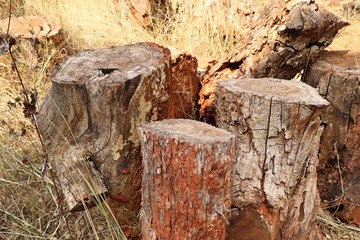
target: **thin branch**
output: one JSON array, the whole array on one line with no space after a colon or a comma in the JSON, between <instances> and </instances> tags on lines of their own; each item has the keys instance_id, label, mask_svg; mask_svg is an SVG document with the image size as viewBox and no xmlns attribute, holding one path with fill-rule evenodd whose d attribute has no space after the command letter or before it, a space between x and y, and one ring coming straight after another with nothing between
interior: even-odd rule
<instances>
[{"instance_id":1,"label":"thin branch","mask_svg":"<svg viewBox=\"0 0 360 240\"><path fill-rule=\"evenodd\" d=\"M7 33L6 36L9 36L10 26L11 22L12 8L12 0L10 0L9 5L9 17L7 29Z\"/></svg>"}]
</instances>

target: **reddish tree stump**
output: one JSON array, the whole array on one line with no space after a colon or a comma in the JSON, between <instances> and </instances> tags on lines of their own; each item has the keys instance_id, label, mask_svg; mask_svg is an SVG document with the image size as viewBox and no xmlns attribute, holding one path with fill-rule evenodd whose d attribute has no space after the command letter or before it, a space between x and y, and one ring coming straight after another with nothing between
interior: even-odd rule
<instances>
[{"instance_id":1,"label":"reddish tree stump","mask_svg":"<svg viewBox=\"0 0 360 240\"><path fill-rule=\"evenodd\" d=\"M143 162L142 207L140 218L143 239L225 239L227 217L231 204L231 196L232 168L234 139L233 135L224 130L216 128L207 124L191 120L175 119L141 125L139 129L142 149Z\"/></svg>"},{"instance_id":2,"label":"reddish tree stump","mask_svg":"<svg viewBox=\"0 0 360 240\"><path fill-rule=\"evenodd\" d=\"M70 58L53 73L51 90L42 103L38 117L39 127L43 135L44 141L51 157L59 172L59 177L62 181L63 188L67 188L75 183L66 180L75 178L81 187L85 181L81 176L87 173L87 170L76 168L77 163L82 161L93 162L92 166L100 173L99 177L105 179L109 189L109 203L120 225L133 225L137 223L137 214L140 208L141 172L142 174L140 147L140 143L137 132L138 123L167 118L168 86L170 75L170 54L169 50L152 43L138 43L129 45L104 49L88 50ZM65 197L71 209L76 201L81 205L81 194L82 190L92 194L85 185L80 191L65 191ZM74 166L77 172L69 171L69 166ZM70 153L69 149L77 149Z\"/></svg>"},{"instance_id":3,"label":"reddish tree stump","mask_svg":"<svg viewBox=\"0 0 360 240\"><path fill-rule=\"evenodd\" d=\"M217 92L217 125L236 134L236 158L234 167L233 204L244 211L249 211L249 207L256 210L257 214L245 214L240 220L249 222L249 227L238 231L239 239L254 239L245 237L249 231L259 231L258 236L268 236L264 239L316 239L316 229L315 218L318 205L316 182L316 167L319 161L317 157L322 126L320 126L320 110L329 104L311 87L303 83L276 79L246 79L242 80L231 80L219 82ZM256 222L256 229L252 229L252 222ZM238 225L235 222L230 227ZM249 219L244 219L247 215ZM266 224L261 224L262 220Z\"/></svg>"},{"instance_id":4,"label":"reddish tree stump","mask_svg":"<svg viewBox=\"0 0 360 240\"><path fill-rule=\"evenodd\" d=\"M324 133L321 142L319 158L318 178L319 176L318 186L322 200L335 208L336 210L340 204L344 211L350 210L350 214L341 213L342 215L355 216L359 209L360 197L359 193L360 189L360 52L338 51L333 51L324 53L319 60L315 62L310 66L304 79L305 82L319 89L319 93L331 103L324 116L323 120L325 124ZM353 221L352 217L345 218L341 218L349 222Z\"/></svg>"}]
</instances>

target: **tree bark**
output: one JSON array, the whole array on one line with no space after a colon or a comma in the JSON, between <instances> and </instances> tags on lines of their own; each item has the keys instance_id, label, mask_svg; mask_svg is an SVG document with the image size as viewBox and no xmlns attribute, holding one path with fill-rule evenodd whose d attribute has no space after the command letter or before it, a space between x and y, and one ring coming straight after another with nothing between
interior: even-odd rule
<instances>
[{"instance_id":1,"label":"tree bark","mask_svg":"<svg viewBox=\"0 0 360 240\"><path fill-rule=\"evenodd\" d=\"M172 75L171 79L171 83L167 85L169 85L169 96L168 117L171 118L198 119L199 116L198 111L198 105L199 93L201 85L200 84L200 79L197 74L197 65L198 67L197 59L189 54L185 53L180 54L172 55L171 68Z\"/></svg>"},{"instance_id":2,"label":"tree bark","mask_svg":"<svg viewBox=\"0 0 360 240\"><path fill-rule=\"evenodd\" d=\"M70 212L82 211L86 208L91 208L105 200L108 195L108 189L106 185L105 180L94 164L90 156L84 155L84 152L78 146L70 146L63 150L62 155L61 155L63 159L60 164L56 164L56 167L59 173L58 178Z\"/></svg>"},{"instance_id":3,"label":"tree bark","mask_svg":"<svg viewBox=\"0 0 360 240\"><path fill-rule=\"evenodd\" d=\"M135 44L105 49L88 50L68 59L64 64L55 71L52 77L52 87L42 104L38 117L39 127L43 135L45 144L59 171L61 179L67 179L76 174L68 171L69 166L75 166L82 159L87 158L91 159L95 167L105 180L109 190L109 203L120 224L133 225L140 207L140 194L142 169L141 164L140 143L136 129L139 123L163 119L167 117L168 94L167 84L171 75L169 50L152 43L137 43ZM74 195L79 202L78 192L64 193L67 201ZM66 154L69 148L77 148L70 155ZM62 182L63 186L70 183Z\"/></svg>"},{"instance_id":4,"label":"tree bark","mask_svg":"<svg viewBox=\"0 0 360 240\"><path fill-rule=\"evenodd\" d=\"M360 71L359 66L360 52L338 51L326 52L315 62L309 68L304 79L305 82L319 89L319 93L331 103L325 114L323 120L325 124L324 133L321 139L318 174L319 178L318 185L321 197L325 204L337 208L338 206L345 207L344 211L352 210L355 212L359 211L355 208L360 201L360 136ZM349 217L344 220L349 222L353 220ZM355 214L347 214L350 216Z\"/></svg>"},{"instance_id":5,"label":"tree bark","mask_svg":"<svg viewBox=\"0 0 360 240\"><path fill-rule=\"evenodd\" d=\"M234 146L234 136L226 131L197 121L180 119L173 119L143 125L139 128L142 150L144 172L142 186L142 208L140 217L142 229L142 239L190 239L194 240L213 239L225 239L227 217L231 204L232 165Z\"/></svg>"},{"instance_id":6,"label":"tree bark","mask_svg":"<svg viewBox=\"0 0 360 240\"><path fill-rule=\"evenodd\" d=\"M218 126L236 134L236 158L234 168L233 205L241 209L255 209L260 218L251 214L249 218L241 221L255 222L264 221L264 227L255 229L270 239L316 239L316 229L315 218L318 205L316 182L316 167L318 163L318 153L320 137L322 130L320 123L320 110L329 104L311 87L301 82L272 79L245 79L243 80L219 81L217 91L217 119ZM242 231L252 231L251 227ZM239 234L245 233L239 230Z\"/></svg>"},{"instance_id":7,"label":"tree bark","mask_svg":"<svg viewBox=\"0 0 360 240\"><path fill-rule=\"evenodd\" d=\"M312 1L295 1L287 0L285 1L272 1L263 11L254 22L250 29L244 29L245 33L243 38L235 48L233 53L221 60L213 67L210 70L203 80L203 84L200 94L199 104L201 104L200 114L205 116L211 122L215 112L214 105L216 83L218 79L222 80L243 77L252 77L256 78L265 77L271 77L285 79L291 79L303 69L329 45L339 30L348 24L345 20L333 13L325 5Z\"/></svg>"}]
</instances>

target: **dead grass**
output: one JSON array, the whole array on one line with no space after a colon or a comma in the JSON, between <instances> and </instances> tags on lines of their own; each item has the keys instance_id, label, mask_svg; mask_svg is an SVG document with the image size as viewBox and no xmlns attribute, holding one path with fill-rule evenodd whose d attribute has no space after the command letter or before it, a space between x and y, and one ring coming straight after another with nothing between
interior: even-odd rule
<instances>
[{"instance_id":1,"label":"dead grass","mask_svg":"<svg viewBox=\"0 0 360 240\"><path fill-rule=\"evenodd\" d=\"M119 45L141 41L153 41L166 46L172 46L196 55L218 58L225 54L234 46L235 40L234 32L238 25L241 25L241 19L235 19L239 22L235 23L231 17L235 16L240 4L233 4L230 9L221 1L211 1L207 0L191 1L177 0L172 1L177 7L178 14L171 17L170 21L163 23L157 22L151 30L141 27L132 17L125 0L107 0L101 1L101 4L94 4L94 0L75 0L71 1L61 0L51 0L47 1L35 0L30 1L25 1L25 9L27 15L38 15L46 17L52 24L62 26L67 35L70 36L71 41L77 49L91 48L95 48L114 45Z\"/></svg>"},{"instance_id":2,"label":"dead grass","mask_svg":"<svg viewBox=\"0 0 360 240\"><path fill-rule=\"evenodd\" d=\"M350 19L350 26L348 26L341 30L337 37L335 38L333 42L328 48L330 50L348 50L359 51L360 49L360 18L352 18L354 19Z\"/></svg>"},{"instance_id":3,"label":"dead grass","mask_svg":"<svg viewBox=\"0 0 360 240\"><path fill-rule=\"evenodd\" d=\"M335 220L331 215L327 214L323 214L318 216L317 217L317 222L319 227L324 234L327 240L359 240L360 238L360 229L354 226L344 224L339 221Z\"/></svg>"},{"instance_id":4,"label":"dead grass","mask_svg":"<svg viewBox=\"0 0 360 240\"><path fill-rule=\"evenodd\" d=\"M0 204L0 239L117 239L116 226L111 225L100 208L76 214L62 213L63 201L56 193L57 183L47 177L42 180L40 171L42 162L41 147L35 135L31 122L23 117L21 103L22 99L21 90L17 79L11 68L10 59L5 55L0 57L0 80L2 84L0 91ZM211 2L205 0L193 1L177 0L179 13L166 23L158 23L151 29L144 28L134 21L124 0L105 0L101 1L87 0L18 0L15 15L34 15L46 17L53 26L61 26L72 48L78 50L126 44L141 41L153 41L166 46L172 46L195 55L217 59L229 52L236 45L238 26L242 23L235 17L239 6L235 4L230 9L221 3L205 4ZM41 98L49 88L49 75L55 63L61 62L64 57L62 50L51 44L41 44L40 57L35 59L28 42L20 42L16 53L21 71L24 75L27 89L37 89ZM359 228L350 229L329 217L318 217L318 223L328 239L360 239ZM339 36L329 48L359 50L360 42L360 21L352 18L353 25L342 31ZM8 1L0 0L0 6L6 9ZM6 17L8 12L0 10L0 17ZM70 232L66 226L66 220L72 224ZM262 6L265 1L256 1L257 5Z\"/></svg>"}]
</instances>

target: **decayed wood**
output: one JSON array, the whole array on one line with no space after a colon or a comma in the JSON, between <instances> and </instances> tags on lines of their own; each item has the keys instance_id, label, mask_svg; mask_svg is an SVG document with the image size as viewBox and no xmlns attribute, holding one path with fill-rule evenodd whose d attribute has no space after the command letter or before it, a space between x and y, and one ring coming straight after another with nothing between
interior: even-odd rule
<instances>
[{"instance_id":1,"label":"decayed wood","mask_svg":"<svg viewBox=\"0 0 360 240\"><path fill-rule=\"evenodd\" d=\"M269 230L264 221L254 209L246 208L241 211L235 212L234 208L232 211L232 216L229 221L229 224L227 228L227 239L230 240L270 240L271 238Z\"/></svg>"},{"instance_id":2,"label":"decayed wood","mask_svg":"<svg viewBox=\"0 0 360 240\"><path fill-rule=\"evenodd\" d=\"M241 209L251 208L256 210L266 224L263 229L255 229L263 236L271 235L269 239L315 239L316 229L315 218L318 205L316 182L316 167L318 163L318 153L320 137L322 130L320 123L320 110L329 104L311 87L301 82L273 79L243 79L218 82L217 95L217 120L218 126L236 134L236 158L234 168L233 200L232 204ZM249 222L258 221L249 215L250 219L241 219ZM242 231L251 231L251 223L249 228Z\"/></svg>"},{"instance_id":3,"label":"decayed wood","mask_svg":"<svg viewBox=\"0 0 360 240\"><path fill-rule=\"evenodd\" d=\"M321 142L319 157L318 177L319 177L318 185L321 197L324 202L329 202L333 207L341 204L345 205L344 210L358 209L348 207L358 205L360 199L360 134L360 52L338 51L324 52L320 59L310 66L304 79L305 82L319 89L319 93L331 103L325 114L323 120L325 124L324 132ZM352 221L351 217L348 217L345 221Z\"/></svg>"},{"instance_id":4,"label":"decayed wood","mask_svg":"<svg viewBox=\"0 0 360 240\"><path fill-rule=\"evenodd\" d=\"M46 146L61 174L60 178L67 179L72 172L66 172L68 165L74 165L73 159L91 158L96 168L106 180L109 191L109 203L115 215L121 224L130 225L129 219L136 216L140 208L141 168L140 142L138 138L136 127L139 123L166 118L168 97L167 84L171 75L170 68L170 54L169 50L152 43L139 43L130 45L105 49L88 50L68 59L64 64L55 71L52 77L52 86L50 91L43 102L38 115L39 127L43 135ZM79 148L70 158L66 153L68 148ZM70 193L64 196L68 200L72 197ZM71 194L79 194L75 192Z\"/></svg>"},{"instance_id":5,"label":"decayed wood","mask_svg":"<svg viewBox=\"0 0 360 240\"><path fill-rule=\"evenodd\" d=\"M272 1L263 11L258 17L250 29L245 29L246 33L235 49L233 53L218 62L209 72L204 78L199 101L201 105L200 114L205 115L214 116L214 106L216 82L218 79L222 80L243 77L252 77L256 78L265 77L271 77L285 79L291 79L304 68L313 59L317 57L321 51L331 43L338 30L347 25L347 22L333 13L324 5L314 1L295 1L288 0L284 1Z\"/></svg>"},{"instance_id":6,"label":"decayed wood","mask_svg":"<svg viewBox=\"0 0 360 240\"><path fill-rule=\"evenodd\" d=\"M141 141L143 161L142 202L142 208L140 218L142 235L142 239L225 239L227 218L231 204L232 165L234 146L234 136L228 132L203 123L192 120L172 119L143 125L138 129Z\"/></svg>"},{"instance_id":7,"label":"decayed wood","mask_svg":"<svg viewBox=\"0 0 360 240\"><path fill-rule=\"evenodd\" d=\"M6 33L8 28L9 27L10 32L9 34L16 38L29 39L35 41L35 39L41 40L50 38L55 40L56 37L58 40L54 42L58 43L64 40L60 34L60 27L56 26L52 26L43 18L35 16L28 16L24 17L17 17L12 18L9 26L8 27L9 21L8 17L0 20L0 32Z\"/></svg>"},{"instance_id":8,"label":"decayed wood","mask_svg":"<svg viewBox=\"0 0 360 240\"><path fill-rule=\"evenodd\" d=\"M200 90L200 79L197 73L197 59L189 54L185 53L179 54L172 54L171 69L172 74L169 85L168 117L173 118L198 119L198 107L197 103L199 98L198 94Z\"/></svg>"},{"instance_id":9,"label":"decayed wood","mask_svg":"<svg viewBox=\"0 0 360 240\"><path fill-rule=\"evenodd\" d=\"M84 156L82 150L76 146L71 146L64 150L62 155L64 159L57 159L54 161L61 161L61 165L57 164L57 169L58 178L61 184L63 193L69 208L70 212L82 211L86 208L90 208L95 206L104 200L108 195L108 190L100 172L96 168L90 156Z\"/></svg>"}]
</instances>

